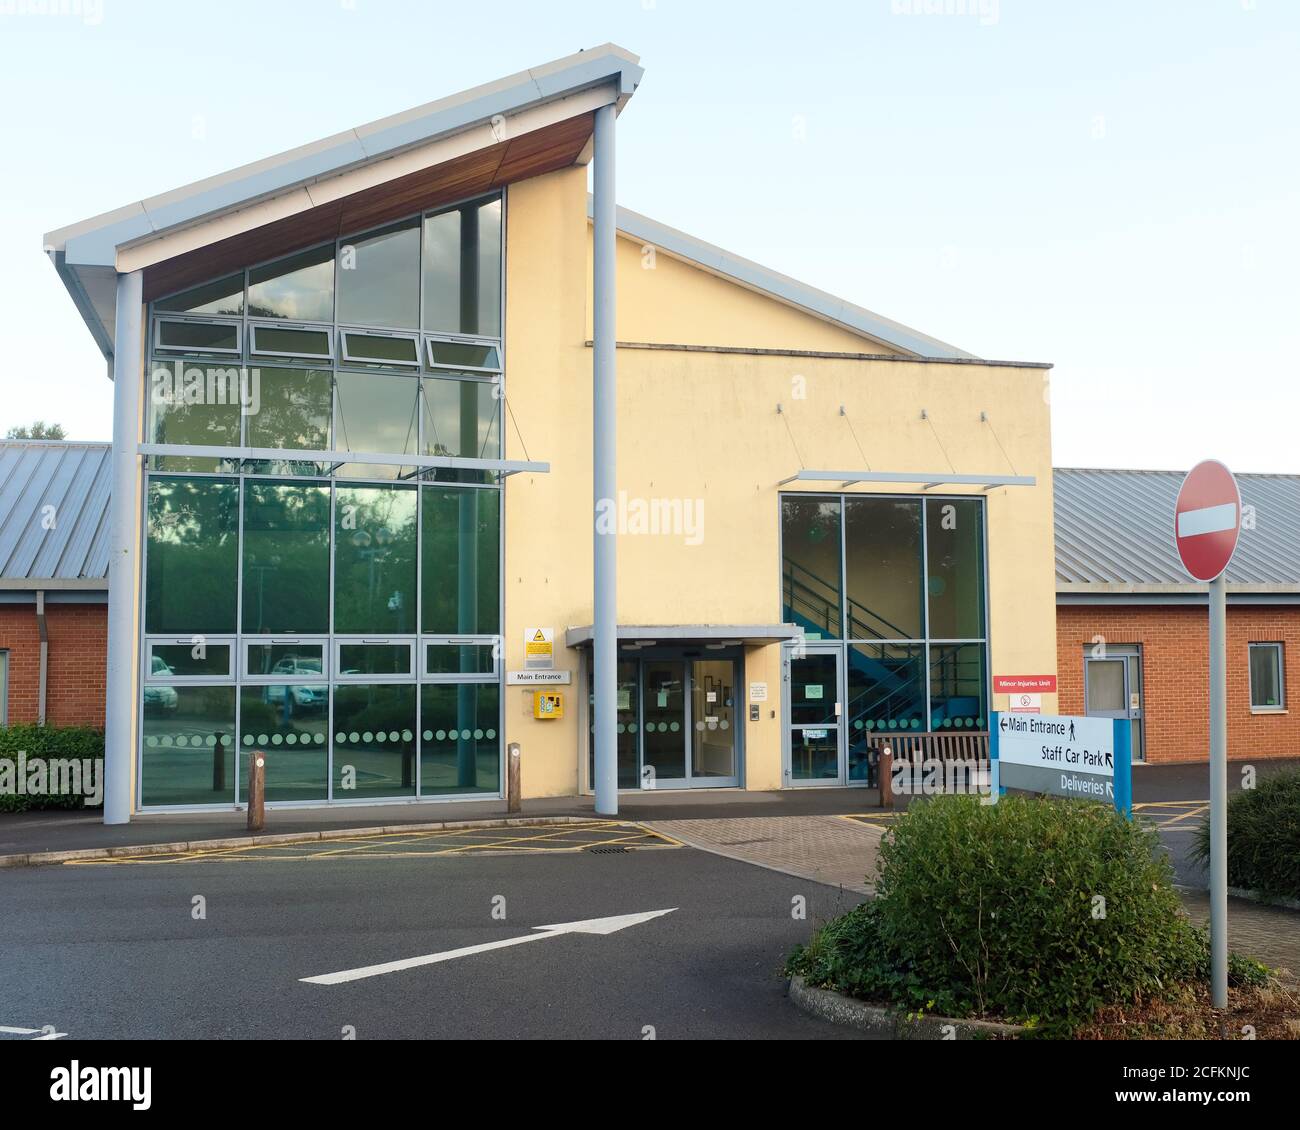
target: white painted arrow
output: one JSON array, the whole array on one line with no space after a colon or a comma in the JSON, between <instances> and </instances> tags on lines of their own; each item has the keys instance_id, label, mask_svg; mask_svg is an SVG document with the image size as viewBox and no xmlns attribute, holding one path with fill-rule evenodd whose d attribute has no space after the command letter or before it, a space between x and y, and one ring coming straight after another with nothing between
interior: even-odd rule
<instances>
[{"instance_id":1,"label":"white painted arrow","mask_svg":"<svg viewBox=\"0 0 1300 1130\"><path fill-rule=\"evenodd\" d=\"M568 934L608 935L674 912L676 907L661 910L534 927L534 933L521 936L452 950L299 979L308 983L334 985L456 959L480 953Z\"/></svg>"}]
</instances>

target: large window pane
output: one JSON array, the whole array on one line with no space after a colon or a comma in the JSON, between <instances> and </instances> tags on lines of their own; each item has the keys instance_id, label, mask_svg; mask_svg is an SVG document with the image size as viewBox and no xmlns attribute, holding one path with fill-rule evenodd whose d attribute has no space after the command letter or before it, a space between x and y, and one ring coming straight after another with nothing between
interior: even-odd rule
<instances>
[{"instance_id":1,"label":"large window pane","mask_svg":"<svg viewBox=\"0 0 1300 1130\"><path fill-rule=\"evenodd\" d=\"M248 416L248 445L259 448L328 450L330 446L332 403L332 375L329 370L267 367L256 368L250 375L249 387L255 394L250 400Z\"/></svg>"},{"instance_id":2,"label":"large window pane","mask_svg":"<svg viewBox=\"0 0 1300 1130\"><path fill-rule=\"evenodd\" d=\"M421 795L473 792L498 792L500 787L499 688L495 684L433 684L421 686Z\"/></svg>"},{"instance_id":3,"label":"large window pane","mask_svg":"<svg viewBox=\"0 0 1300 1130\"><path fill-rule=\"evenodd\" d=\"M147 570L145 600L146 631L152 634L229 633L235 631L237 577L238 483L234 480L156 476L150 480L147 495Z\"/></svg>"},{"instance_id":4,"label":"large window pane","mask_svg":"<svg viewBox=\"0 0 1300 1130\"><path fill-rule=\"evenodd\" d=\"M335 532L335 631L340 633L387 635L413 633L416 629L416 488L377 486L372 487L336 487Z\"/></svg>"},{"instance_id":5,"label":"large window pane","mask_svg":"<svg viewBox=\"0 0 1300 1130\"><path fill-rule=\"evenodd\" d=\"M804 628L807 638L839 638L841 634L841 522L839 499L830 498L784 496L782 500L783 618Z\"/></svg>"},{"instance_id":6,"label":"large window pane","mask_svg":"<svg viewBox=\"0 0 1300 1130\"><path fill-rule=\"evenodd\" d=\"M499 597L500 493L489 489L422 488L424 506L421 553L424 633L490 635L499 632Z\"/></svg>"},{"instance_id":7,"label":"large window pane","mask_svg":"<svg viewBox=\"0 0 1300 1130\"><path fill-rule=\"evenodd\" d=\"M500 410L502 401L496 394L500 386L492 382L427 377L422 380L424 418L422 454L480 458L499 458L501 454Z\"/></svg>"},{"instance_id":8,"label":"large window pane","mask_svg":"<svg viewBox=\"0 0 1300 1130\"><path fill-rule=\"evenodd\" d=\"M929 637L933 639L980 639L984 637L984 578L982 505L978 500L928 500L926 504L927 551L928 555Z\"/></svg>"},{"instance_id":9,"label":"large window pane","mask_svg":"<svg viewBox=\"0 0 1300 1130\"><path fill-rule=\"evenodd\" d=\"M362 684L358 685L340 685L335 688L333 766L334 799L339 800L415 795L415 684Z\"/></svg>"},{"instance_id":10,"label":"large window pane","mask_svg":"<svg viewBox=\"0 0 1300 1130\"><path fill-rule=\"evenodd\" d=\"M856 644L848 648L848 716L851 736L903 730L919 730L924 727L926 707L925 655L923 646Z\"/></svg>"},{"instance_id":11,"label":"large window pane","mask_svg":"<svg viewBox=\"0 0 1300 1130\"><path fill-rule=\"evenodd\" d=\"M424 230L424 280L425 330L431 332L445 332L500 337L501 251L501 200L495 199L487 202L467 204L426 219Z\"/></svg>"},{"instance_id":12,"label":"large window pane","mask_svg":"<svg viewBox=\"0 0 1300 1130\"><path fill-rule=\"evenodd\" d=\"M959 645L934 645L930 647L930 720L932 730L984 730L987 722L985 644L963 644Z\"/></svg>"},{"instance_id":13,"label":"large window pane","mask_svg":"<svg viewBox=\"0 0 1300 1130\"><path fill-rule=\"evenodd\" d=\"M329 489L326 485L248 480L245 486L243 555L243 631L247 633L322 633L328 631L329 565Z\"/></svg>"},{"instance_id":14,"label":"large window pane","mask_svg":"<svg viewBox=\"0 0 1300 1130\"><path fill-rule=\"evenodd\" d=\"M241 430L241 403L245 396L251 405L254 382L243 377L239 366L190 361L155 361L150 365L150 373L147 435L152 443L203 446L239 446ZM177 471L214 471L219 469L219 460L210 457L158 456L155 469Z\"/></svg>"},{"instance_id":15,"label":"large window pane","mask_svg":"<svg viewBox=\"0 0 1300 1130\"><path fill-rule=\"evenodd\" d=\"M238 785L240 802L245 801L249 758L255 753L265 754L266 799L272 801L323 800L327 798L328 772L329 687L322 684L278 684L267 686L244 686L240 693L240 713L242 757Z\"/></svg>"},{"instance_id":16,"label":"large window pane","mask_svg":"<svg viewBox=\"0 0 1300 1130\"><path fill-rule=\"evenodd\" d=\"M921 503L917 501L869 498L847 498L845 503L846 581L849 639L919 639L923 637Z\"/></svg>"},{"instance_id":17,"label":"large window pane","mask_svg":"<svg viewBox=\"0 0 1300 1130\"><path fill-rule=\"evenodd\" d=\"M327 244L251 270L249 277L248 312L252 318L281 318L293 321L329 322L333 320L334 280L334 245Z\"/></svg>"},{"instance_id":18,"label":"large window pane","mask_svg":"<svg viewBox=\"0 0 1300 1130\"><path fill-rule=\"evenodd\" d=\"M398 328L418 328L420 274L420 232L418 220L411 220L363 237L343 241L338 254L338 319L340 323Z\"/></svg>"},{"instance_id":19,"label":"large window pane","mask_svg":"<svg viewBox=\"0 0 1300 1130\"><path fill-rule=\"evenodd\" d=\"M335 442L338 450L392 454L415 453L418 446L419 406L419 379L414 376L374 373L338 373L336 380L337 396ZM350 476L376 478L396 478L401 470L398 466L349 464L343 471Z\"/></svg>"},{"instance_id":20,"label":"large window pane","mask_svg":"<svg viewBox=\"0 0 1300 1130\"><path fill-rule=\"evenodd\" d=\"M242 271L234 275L196 287L166 299L155 301L154 309L161 312L186 313L219 316L239 316L243 314L244 284Z\"/></svg>"},{"instance_id":21,"label":"large window pane","mask_svg":"<svg viewBox=\"0 0 1300 1130\"><path fill-rule=\"evenodd\" d=\"M142 746L142 795L144 806L233 803L237 767L235 743L235 690L233 686L211 687L153 685L144 687Z\"/></svg>"}]
</instances>

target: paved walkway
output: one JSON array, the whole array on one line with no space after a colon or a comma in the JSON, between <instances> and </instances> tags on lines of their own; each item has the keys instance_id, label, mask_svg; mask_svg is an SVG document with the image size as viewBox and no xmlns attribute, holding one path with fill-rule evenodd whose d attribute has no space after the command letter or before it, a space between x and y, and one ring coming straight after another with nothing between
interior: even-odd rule
<instances>
[{"instance_id":1,"label":"paved walkway","mask_svg":"<svg viewBox=\"0 0 1300 1130\"><path fill-rule=\"evenodd\" d=\"M1228 903L1228 932L1230 949L1257 959L1289 974L1289 979L1300 984L1300 912L1283 908L1264 905L1243 899L1229 898ZM1207 925L1209 918L1209 897L1206 891L1183 891L1182 899L1193 921L1200 925Z\"/></svg>"},{"instance_id":2,"label":"paved walkway","mask_svg":"<svg viewBox=\"0 0 1300 1130\"><path fill-rule=\"evenodd\" d=\"M722 819L646 820L645 827L701 850L860 893L870 893L869 876L874 874L877 851L884 828L834 815L813 816L737 817Z\"/></svg>"}]
</instances>

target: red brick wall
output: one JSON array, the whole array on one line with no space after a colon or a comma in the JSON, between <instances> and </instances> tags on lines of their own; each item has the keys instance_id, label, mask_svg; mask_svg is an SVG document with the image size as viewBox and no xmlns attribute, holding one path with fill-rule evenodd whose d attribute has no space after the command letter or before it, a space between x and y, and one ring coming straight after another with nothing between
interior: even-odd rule
<instances>
[{"instance_id":1,"label":"red brick wall","mask_svg":"<svg viewBox=\"0 0 1300 1130\"><path fill-rule=\"evenodd\" d=\"M1058 681L1060 711L1066 714L1084 714L1084 654L1099 635L1112 644L1141 644L1146 756L1148 762L1208 760L1208 613L1205 607L1155 606L1123 607L1060 606L1057 610ZM1230 606L1228 612L1228 752L1231 759L1300 756L1300 608L1283 606ZM1252 714L1250 707L1248 642L1282 642L1287 714Z\"/></svg>"},{"instance_id":2,"label":"red brick wall","mask_svg":"<svg viewBox=\"0 0 1300 1130\"><path fill-rule=\"evenodd\" d=\"M46 603L46 617L49 642L47 676L47 725L86 725L102 728L104 724L107 623L105 604ZM35 722L38 717L39 675L39 637L34 604L0 604L0 648L9 652L8 705L7 717L10 722Z\"/></svg>"}]
</instances>

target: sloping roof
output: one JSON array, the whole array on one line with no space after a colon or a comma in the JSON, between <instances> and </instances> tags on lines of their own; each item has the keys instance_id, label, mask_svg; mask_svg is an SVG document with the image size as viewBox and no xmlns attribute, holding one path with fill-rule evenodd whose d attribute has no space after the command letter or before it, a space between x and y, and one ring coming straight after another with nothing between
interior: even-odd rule
<instances>
[{"instance_id":1,"label":"sloping roof","mask_svg":"<svg viewBox=\"0 0 1300 1130\"><path fill-rule=\"evenodd\" d=\"M619 207L616 222L618 231L701 268L879 342L919 358L976 359L972 354L896 322L628 209ZM590 218L593 206L592 197L588 195L588 213Z\"/></svg>"},{"instance_id":2,"label":"sloping roof","mask_svg":"<svg viewBox=\"0 0 1300 1130\"><path fill-rule=\"evenodd\" d=\"M1190 580L1177 557L1172 530L1175 503L1185 472L1059 468L1054 471L1056 567L1058 592L1099 585L1155 586L1195 590L1205 588ZM1255 528L1244 530L1225 577L1229 585L1300 590L1300 475L1237 474L1244 508L1254 507Z\"/></svg>"},{"instance_id":3,"label":"sloping roof","mask_svg":"<svg viewBox=\"0 0 1300 1130\"><path fill-rule=\"evenodd\" d=\"M464 139L463 149L486 149L501 140L498 126L515 122L534 109L598 90L621 109L644 74L636 56L616 45L607 43L343 132L64 227L44 236L44 245L106 358L111 356L114 330L115 278L119 249L223 216L232 215L262 202L279 199L362 168L375 166L451 138Z\"/></svg>"},{"instance_id":4,"label":"sloping roof","mask_svg":"<svg viewBox=\"0 0 1300 1130\"><path fill-rule=\"evenodd\" d=\"M106 443L77 443L46 441L0 441L0 588L78 587L107 588L110 469L110 445Z\"/></svg>"}]
</instances>

